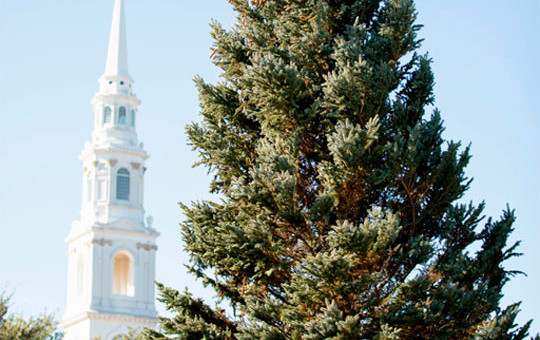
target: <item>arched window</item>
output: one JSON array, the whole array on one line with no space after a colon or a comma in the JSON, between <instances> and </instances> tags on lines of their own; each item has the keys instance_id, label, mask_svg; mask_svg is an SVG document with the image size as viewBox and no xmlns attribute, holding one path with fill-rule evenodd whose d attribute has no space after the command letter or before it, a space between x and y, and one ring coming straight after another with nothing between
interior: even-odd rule
<instances>
[{"instance_id":1,"label":"arched window","mask_svg":"<svg viewBox=\"0 0 540 340\"><path fill-rule=\"evenodd\" d=\"M121 107L120 106L119 111L118 123L121 124L125 125L126 123L126 109L125 107Z\"/></svg>"},{"instance_id":2,"label":"arched window","mask_svg":"<svg viewBox=\"0 0 540 340\"><path fill-rule=\"evenodd\" d=\"M83 294L84 284L84 261L82 256L77 257L76 270L76 296L80 296Z\"/></svg>"},{"instance_id":3,"label":"arched window","mask_svg":"<svg viewBox=\"0 0 540 340\"><path fill-rule=\"evenodd\" d=\"M120 200L129 200L130 192L130 174L128 170L124 168L120 168L117 173L116 184L116 198Z\"/></svg>"},{"instance_id":4,"label":"arched window","mask_svg":"<svg viewBox=\"0 0 540 340\"><path fill-rule=\"evenodd\" d=\"M131 256L126 251L122 251L115 254L113 264L113 293L117 295L134 296L133 263Z\"/></svg>"},{"instance_id":5,"label":"arched window","mask_svg":"<svg viewBox=\"0 0 540 340\"><path fill-rule=\"evenodd\" d=\"M131 118L130 116L131 126L134 127L135 125L135 111L133 110L131 110Z\"/></svg>"},{"instance_id":6,"label":"arched window","mask_svg":"<svg viewBox=\"0 0 540 340\"><path fill-rule=\"evenodd\" d=\"M103 117L103 124L110 123L111 121L111 112L112 112L110 107L105 107Z\"/></svg>"}]
</instances>

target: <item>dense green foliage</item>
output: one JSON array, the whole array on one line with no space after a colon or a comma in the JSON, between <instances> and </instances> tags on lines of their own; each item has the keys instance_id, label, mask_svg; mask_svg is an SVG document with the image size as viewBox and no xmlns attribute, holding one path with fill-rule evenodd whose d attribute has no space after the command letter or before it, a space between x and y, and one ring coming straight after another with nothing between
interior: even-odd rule
<instances>
[{"instance_id":1,"label":"dense green foliage","mask_svg":"<svg viewBox=\"0 0 540 340\"><path fill-rule=\"evenodd\" d=\"M515 326L518 304L500 309L501 289L515 272L505 270L502 262L515 255L517 244L506 245L515 217L509 208L498 220L482 220L483 205L457 203L471 183L463 171L470 158L469 149L442 138L443 125L438 111L433 108L433 77L428 56L417 54L420 44L413 0L231 0L239 22L229 31L216 22L211 26L216 45L211 58L222 71L221 82L211 85L197 78L203 122L187 126L190 142L199 153L200 163L212 170L211 192L218 194L221 200L193 202L190 206L182 205L187 218L182 224L183 237L192 261L190 271L214 289L219 297L232 305L234 316L189 295L160 285L161 299L176 316L162 319L160 332L147 331L148 338L218 339L523 339L529 326Z\"/></svg>"},{"instance_id":2,"label":"dense green foliage","mask_svg":"<svg viewBox=\"0 0 540 340\"><path fill-rule=\"evenodd\" d=\"M52 315L41 315L37 317L31 317L25 320L22 316L9 313L9 297L0 294L0 339L5 340L58 340L62 338L61 333L57 331L57 325Z\"/></svg>"},{"instance_id":3,"label":"dense green foliage","mask_svg":"<svg viewBox=\"0 0 540 340\"><path fill-rule=\"evenodd\" d=\"M129 331L125 334L117 336L112 340L142 340L145 338L144 337L140 330L133 328L129 328Z\"/></svg>"}]
</instances>

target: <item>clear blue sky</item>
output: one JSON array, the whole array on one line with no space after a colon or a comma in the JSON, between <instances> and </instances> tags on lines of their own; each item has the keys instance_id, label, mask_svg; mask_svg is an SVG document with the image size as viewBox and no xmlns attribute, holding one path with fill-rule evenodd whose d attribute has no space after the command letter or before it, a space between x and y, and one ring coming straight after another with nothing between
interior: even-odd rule
<instances>
[{"instance_id":1,"label":"clear blue sky","mask_svg":"<svg viewBox=\"0 0 540 340\"><path fill-rule=\"evenodd\" d=\"M79 212L81 197L81 165L77 158L92 129L92 112L89 101L98 88L97 79L103 72L113 0L76 1L70 0L0 0L0 289L14 292L13 304L27 316L47 310L61 317L65 307L66 267L66 246L63 241ZM424 41L423 48L432 56L436 83L436 105L442 112L446 127L445 138L471 143L473 158L466 172L475 179L465 199L487 202L487 214L497 218L508 202L518 216L513 240L523 239L520 249L525 255L508 263L507 268L527 272L529 277L519 276L505 286L503 304L523 300L520 322L534 317L533 331L540 331L540 235L538 212L540 208L539 125L540 105L539 30L540 14L537 0L504 1L500 0L418 0L417 5ZM210 82L217 80L218 71L209 61L211 42L208 25L212 17L229 26L235 19L226 0L185 1L171 0L126 0L130 73L136 80L135 91L142 102L138 123L139 135L151 157L147 163L145 198L146 211L155 217L154 225L162 234L158 241L157 280L182 290L187 285L191 291L210 300L213 295L186 273L183 266L189 258L183 253L178 224L183 218L176 203L209 197L206 169L191 169L196 156L185 143L184 124L199 119L197 96L192 79L197 73Z\"/></svg>"}]
</instances>

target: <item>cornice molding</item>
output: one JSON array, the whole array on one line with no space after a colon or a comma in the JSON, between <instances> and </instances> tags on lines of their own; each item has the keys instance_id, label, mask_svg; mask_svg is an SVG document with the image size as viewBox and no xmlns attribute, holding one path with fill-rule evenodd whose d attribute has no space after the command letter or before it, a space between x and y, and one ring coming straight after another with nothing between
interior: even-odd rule
<instances>
[{"instance_id":1,"label":"cornice molding","mask_svg":"<svg viewBox=\"0 0 540 340\"><path fill-rule=\"evenodd\" d=\"M140 158L144 161L149 158L148 154L142 149L136 148L138 149L124 148L120 147L115 145L115 146L110 145L105 147L94 147L90 146L90 148L83 150L80 156L80 159L83 160L93 155L97 156L104 155L121 155L136 156Z\"/></svg>"},{"instance_id":2,"label":"cornice molding","mask_svg":"<svg viewBox=\"0 0 540 340\"><path fill-rule=\"evenodd\" d=\"M88 318L92 320L106 320L111 321L128 322L145 323L151 325L155 324L158 321L157 318L142 317L136 316L125 315L117 314L113 314L94 312L88 312Z\"/></svg>"},{"instance_id":3,"label":"cornice molding","mask_svg":"<svg viewBox=\"0 0 540 340\"><path fill-rule=\"evenodd\" d=\"M132 228L130 229L119 227L117 227L119 221L115 221L107 224L97 223L92 227L93 230L102 234L107 232L108 236L113 235L134 236L143 238L147 240L156 238L160 235L159 232L141 225L136 225L139 227L136 229Z\"/></svg>"},{"instance_id":4,"label":"cornice molding","mask_svg":"<svg viewBox=\"0 0 540 340\"><path fill-rule=\"evenodd\" d=\"M75 221L72 223L72 227L68 235L64 240L65 243L71 243L77 240L86 236L92 232L92 227L89 226L85 228L81 221Z\"/></svg>"},{"instance_id":5,"label":"cornice molding","mask_svg":"<svg viewBox=\"0 0 540 340\"><path fill-rule=\"evenodd\" d=\"M82 313L75 315L63 320L59 325L64 329L84 320L99 320L114 321L130 323L138 323L145 324L151 326L155 325L159 320L156 318L140 316L129 315L115 314L103 313L92 311L87 311Z\"/></svg>"},{"instance_id":6,"label":"cornice molding","mask_svg":"<svg viewBox=\"0 0 540 340\"><path fill-rule=\"evenodd\" d=\"M142 103L141 102L138 98L133 95L130 95L118 93L113 93L107 94L98 92L94 96L90 101L92 105L97 105L101 100L101 102L112 101L122 101L131 102L134 106L138 106Z\"/></svg>"}]
</instances>

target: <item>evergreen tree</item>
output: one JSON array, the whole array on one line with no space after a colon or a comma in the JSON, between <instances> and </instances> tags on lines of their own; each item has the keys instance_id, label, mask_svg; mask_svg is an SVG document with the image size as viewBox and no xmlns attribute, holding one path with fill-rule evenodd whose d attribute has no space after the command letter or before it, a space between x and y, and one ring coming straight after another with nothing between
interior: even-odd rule
<instances>
[{"instance_id":1,"label":"evergreen tree","mask_svg":"<svg viewBox=\"0 0 540 340\"><path fill-rule=\"evenodd\" d=\"M160 285L161 299L176 316L161 319L161 333L147 330L148 338L217 339L517 339L526 338L530 322L520 328L515 323L519 303L502 310L499 305L504 285L514 273L503 268L503 262L516 254L517 244L506 245L515 217L509 208L496 220L482 218L483 205L457 203L471 183L463 171L470 158L469 148L442 138L443 126L439 112L433 108L433 77L428 56L417 53L420 43L413 0L229 0L237 13L238 23L228 31L214 21L212 31L215 43L212 60L223 71L220 82L211 85L197 78L203 122L187 126L190 142L200 155L199 165L207 166L214 176L209 189L220 196L220 201L199 201L183 207L186 217L181 231L192 262L189 270L234 308L234 316L205 304L202 300Z\"/></svg>"},{"instance_id":2,"label":"evergreen tree","mask_svg":"<svg viewBox=\"0 0 540 340\"><path fill-rule=\"evenodd\" d=\"M9 297L4 294L0 294L0 339L5 340L59 340L63 337L61 333L57 331L57 324L52 315L43 314L37 317L32 317L28 319L24 319L22 316L9 313Z\"/></svg>"}]
</instances>

